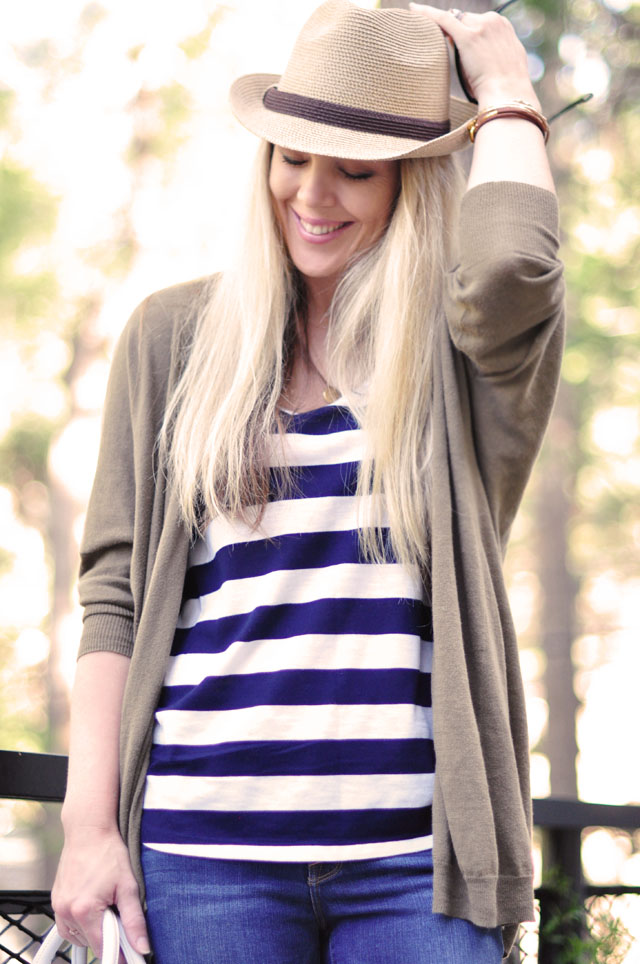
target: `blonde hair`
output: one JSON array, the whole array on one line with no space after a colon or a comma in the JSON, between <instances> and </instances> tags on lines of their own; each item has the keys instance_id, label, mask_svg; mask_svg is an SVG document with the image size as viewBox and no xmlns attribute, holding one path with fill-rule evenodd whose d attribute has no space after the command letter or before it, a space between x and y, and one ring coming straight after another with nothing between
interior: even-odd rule
<instances>
[{"instance_id":1,"label":"blonde hair","mask_svg":"<svg viewBox=\"0 0 640 964\"><path fill-rule=\"evenodd\" d=\"M452 253L452 234L462 182L457 160L450 156L400 161L401 188L384 236L348 266L338 286L330 310L326 379L340 390L364 431L366 449L359 474L358 491L361 506L360 541L365 558L382 562L387 556L383 528L388 525L390 543L397 559L406 564L428 565L427 511L429 482L431 400L434 328L442 311L442 286ZM203 522L221 514L239 517L257 527L270 492L266 440L275 429L284 430L278 407L296 338L296 312L304 296L302 280L289 258L275 217L268 182L272 146L264 141L259 150L245 230L234 266L212 281L198 318L182 376L168 406L160 438L160 451L188 527L202 530Z\"/></svg>"}]
</instances>

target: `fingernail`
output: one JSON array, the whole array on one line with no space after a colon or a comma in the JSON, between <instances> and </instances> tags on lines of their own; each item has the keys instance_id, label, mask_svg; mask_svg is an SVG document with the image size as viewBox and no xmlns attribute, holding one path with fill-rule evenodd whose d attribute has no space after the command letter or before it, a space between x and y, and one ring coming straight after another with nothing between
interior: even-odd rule
<instances>
[{"instance_id":1,"label":"fingernail","mask_svg":"<svg viewBox=\"0 0 640 964\"><path fill-rule=\"evenodd\" d=\"M150 947L149 943L147 939L142 937L137 940L136 944L136 948L138 952L144 955L150 953Z\"/></svg>"}]
</instances>

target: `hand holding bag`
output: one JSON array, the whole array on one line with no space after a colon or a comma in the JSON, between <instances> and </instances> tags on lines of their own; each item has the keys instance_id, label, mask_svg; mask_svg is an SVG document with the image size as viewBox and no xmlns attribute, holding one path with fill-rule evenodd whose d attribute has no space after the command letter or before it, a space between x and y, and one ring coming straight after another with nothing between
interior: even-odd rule
<instances>
[{"instance_id":1,"label":"hand holding bag","mask_svg":"<svg viewBox=\"0 0 640 964\"><path fill-rule=\"evenodd\" d=\"M118 964L121 950L128 964L145 964L144 958L133 948L125 934L120 918L108 907L104 913L102 930L103 934L102 959L103 964ZM60 947L67 942L61 938L55 925L45 938L34 960L34 964L52 964ZM73 964L87 964L87 948L72 945L71 959Z\"/></svg>"}]
</instances>

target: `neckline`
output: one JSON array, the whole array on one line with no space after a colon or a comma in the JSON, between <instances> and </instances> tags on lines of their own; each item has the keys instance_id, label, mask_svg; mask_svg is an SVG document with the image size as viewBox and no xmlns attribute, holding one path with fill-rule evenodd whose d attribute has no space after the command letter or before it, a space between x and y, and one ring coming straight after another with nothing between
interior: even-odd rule
<instances>
[{"instance_id":1,"label":"neckline","mask_svg":"<svg viewBox=\"0 0 640 964\"><path fill-rule=\"evenodd\" d=\"M293 411L283 408L282 406L278 406L278 411L293 418L312 415L323 411L330 408L345 407L346 403L344 396L341 396L332 402L324 404L315 408L301 411Z\"/></svg>"}]
</instances>

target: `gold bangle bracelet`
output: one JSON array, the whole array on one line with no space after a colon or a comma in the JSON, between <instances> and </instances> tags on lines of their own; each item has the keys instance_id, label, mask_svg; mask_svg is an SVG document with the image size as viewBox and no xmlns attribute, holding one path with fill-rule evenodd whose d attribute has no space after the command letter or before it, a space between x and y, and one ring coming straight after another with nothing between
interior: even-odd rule
<instances>
[{"instance_id":1,"label":"gold bangle bracelet","mask_svg":"<svg viewBox=\"0 0 640 964\"><path fill-rule=\"evenodd\" d=\"M486 123L495 119L513 117L527 120L535 124L543 134L546 145L549 137L549 123L542 113L526 101L515 100L501 105L488 107L480 111L476 117L471 119L467 125L470 139L473 143L478 130Z\"/></svg>"}]
</instances>

